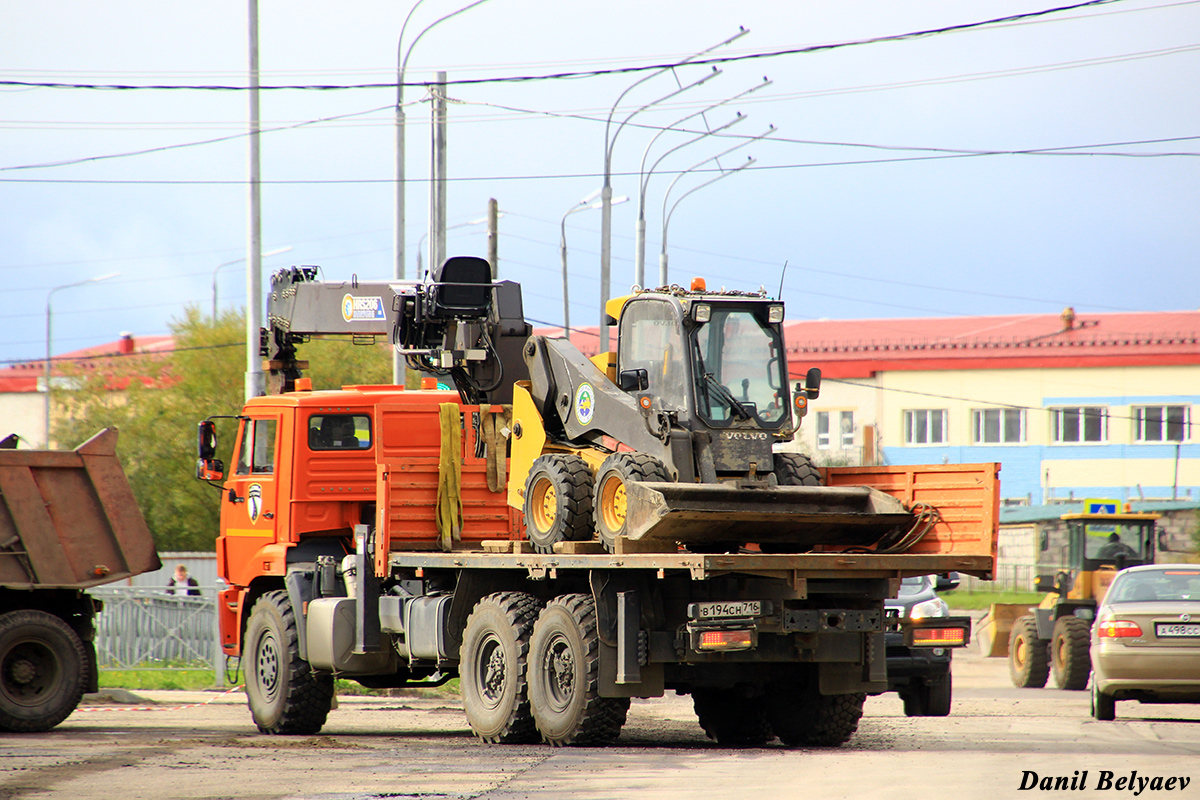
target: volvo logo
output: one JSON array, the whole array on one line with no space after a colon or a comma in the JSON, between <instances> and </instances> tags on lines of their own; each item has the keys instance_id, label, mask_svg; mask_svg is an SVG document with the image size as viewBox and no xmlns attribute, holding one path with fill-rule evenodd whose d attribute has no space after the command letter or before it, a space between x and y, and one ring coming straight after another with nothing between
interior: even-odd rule
<instances>
[{"instance_id":1,"label":"volvo logo","mask_svg":"<svg viewBox=\"0 0 1200 800\"><path fill-rule=\"evenodd\" d=\"M768 434L764 432L756 432L734 431L732 432L721 432L721 438L729 440L764 440L769 438Z\"/></svg>"}]
</instances>

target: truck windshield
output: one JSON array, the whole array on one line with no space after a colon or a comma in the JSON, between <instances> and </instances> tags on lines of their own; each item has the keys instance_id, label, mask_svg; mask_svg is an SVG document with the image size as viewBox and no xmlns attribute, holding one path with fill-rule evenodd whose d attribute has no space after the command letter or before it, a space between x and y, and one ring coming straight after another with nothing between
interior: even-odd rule
<instances>
[{"instance_id":1,"label":"truck windshield","mask_svg":"<svg viewBox=\"0 0 1200 800\"><path fill-rule=\"evenodd\" d=\"M770 427L778 426L787 416L787 394L782 343L775 329L762 321L749 309L713 307L710 322L698 327L693 334L695 387L700 415L712 424L726 425L737 419L754 419L760 424Z\"/></svg>"}]
</instances>

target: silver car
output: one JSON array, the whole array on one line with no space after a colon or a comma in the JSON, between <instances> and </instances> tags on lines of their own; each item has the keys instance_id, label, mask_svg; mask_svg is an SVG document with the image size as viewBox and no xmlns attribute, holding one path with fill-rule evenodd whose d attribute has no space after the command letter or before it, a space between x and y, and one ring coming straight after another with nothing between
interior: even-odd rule
<instances>
[{"instance_id":1,"label":"silver car","mask_svg":"<svg viewBox=\"0 0 1200 800\"><path fill-rule=\"evenodd\" d=\"M1114 720L1116 700L1131 700L1149 703L1200 703L1200 565L1139 565L1121 571L1114 580L1100 605L1091 631L1092 691L1092 713L1096 720Z\"/></svg>"}]
</instances>

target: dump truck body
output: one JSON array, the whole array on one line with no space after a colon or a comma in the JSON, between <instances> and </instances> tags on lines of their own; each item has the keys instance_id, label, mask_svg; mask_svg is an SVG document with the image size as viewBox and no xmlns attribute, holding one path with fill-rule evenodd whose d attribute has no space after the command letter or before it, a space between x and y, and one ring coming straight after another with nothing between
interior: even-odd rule
<instances>
[{"instance_id":1,"label":"dump truck body","mask_svg":"<svg viewBox=\"0 0 1200 800\"><path fill-rule=\"evenodd\" d=\"M35 731L51 728L71 713L83 692L96 690L97 680L93 619L100 606L83 590L157 569L161 566L150 534L115 454L117 430L106 429L72 451L44 451L0 449L0 730Z\"/></svg>"}]
</instances>

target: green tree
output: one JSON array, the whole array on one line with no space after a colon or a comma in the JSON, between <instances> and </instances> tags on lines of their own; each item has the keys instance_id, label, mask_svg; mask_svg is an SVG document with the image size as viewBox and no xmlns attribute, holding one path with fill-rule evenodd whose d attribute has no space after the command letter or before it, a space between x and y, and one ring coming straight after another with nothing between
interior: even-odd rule
<instances>
[{"instance_id":1,"label":"green tree","mask_svg":"<svg viewBox=\"0 0 1200 800\"><path fill-rule=\"evenodd\" d=\"M91 362L72 369L72 389L55 391L54 400L58 409L53 438L65 447L75 446L108 425L119 428L118 455L158 548L164 551L204 551L213 549L219 523L218 490L194 478L197 422L210 416L236 417L243 405L245 364L245 314L231 311L214 320L192 306L170 324L176 347L169 353L114 357ZM314 390L333 389L347 384L390 384L391 362L387 346L356 346L344 339L313 341L300 347L300 357L310 361ZM237 425L236 419L218 419L219 455L228 465Z\"/></svg>"}]
</instances>

